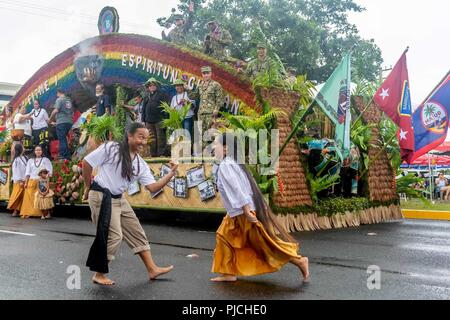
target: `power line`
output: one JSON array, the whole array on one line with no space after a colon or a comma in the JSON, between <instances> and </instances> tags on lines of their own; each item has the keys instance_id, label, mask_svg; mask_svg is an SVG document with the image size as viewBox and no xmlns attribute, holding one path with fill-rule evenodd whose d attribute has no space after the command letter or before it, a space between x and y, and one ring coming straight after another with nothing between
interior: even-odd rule
<instances>
[{"instance_id":1,"label":"power line","mask_svg":"<svg viewBox=\"0 0 450 320\"><path fill-rule=\"evenodd\" d=\"M79 13L67 11L67 10L51 7L34 4L27 2L22 1L0 0L0 4L1 3L8 5L17 6L21 9L6 7L1 7L1 8L13 11L31 14L38 16L42 16L56 19L60 19L63 17L58 17L54 15L72 16L76 16L90 21L78 21L82 23L91 25L97 22L98 17L84 13L80 12ZM121 22L130 27L133 27L137 29L147 29L151 26L146 26L132 22L120 19ZM45 11L46 15L41 14L43 13L38 13L26 11L21 11L22 8L33 10L38 10ZM49 11L53 14L48 16ZM156 29L151 28L155 31ZM65 20L67 18L62 18Z\"/></svg>"}]
</instances>

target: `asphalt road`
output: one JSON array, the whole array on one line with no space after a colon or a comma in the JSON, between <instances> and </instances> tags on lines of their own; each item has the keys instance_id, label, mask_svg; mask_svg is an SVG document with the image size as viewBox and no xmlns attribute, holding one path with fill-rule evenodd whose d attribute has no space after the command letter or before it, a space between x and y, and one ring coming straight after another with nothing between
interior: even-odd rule
<instances>
[{"instance_id":1,"label":"asphalt road","mask_svg":"<svg viewBox=\"0 0 450 320\"><path fill-rule=\"evenodd\" d=\"M218 218L210 219L214 222L198 227L191 223L164 224L153 220L143 224L151 243L154 260L161 265L175 264L174 271L158 281L148 282L144 266L123 242L116 261L112 263L110 276L118 282L116 286L107 288L94 285L90 280L92 275L84 265L95 231L94 227L87 218L59 218L43 221L37 219L21 220L2 212L0 216L0 299L147 299L151 300L190 299L194 300L251 299L303 300L324 299L450 299L450 222L406 221L348 229L295 234L296 238L301 242L301 253L310 258L311 282L307 284L302 283L297 269L290 264L277 273L243 279L231 284L218 284L209 282L212 257ZM380 288L368 289L368 266L378 266L381 271ZM69 290L67 280L78 268L72 266L78 266L81 271L80 288L76 288L77 281L69 282L76 287ZM197 254L199 258L187 258L192 254ZM80 216L87 216L87 212L80 212Z\"/></svg>"}]
</instances>

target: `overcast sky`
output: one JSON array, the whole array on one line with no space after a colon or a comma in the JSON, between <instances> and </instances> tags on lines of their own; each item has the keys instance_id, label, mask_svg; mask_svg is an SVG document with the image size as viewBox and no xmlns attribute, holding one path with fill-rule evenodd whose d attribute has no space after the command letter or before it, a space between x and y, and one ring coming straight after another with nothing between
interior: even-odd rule
<instances>
[{"instance_id":1,"label":"overcast sky","mask_svg":"<svg viewBox=\"0 0 450 320\"><path fill-rule=\"evenodd\" d=\"M115 6L120 15L120 32L145 34L159 37L162 29L156 24L156 18L170 13L170 9L176 5L177 0L70 0L43 0L36 2L29 0L0 0L0 24L2 47L0 51L0 82L9 82L23 84L38 68L69 47L84 39L98 34L97 25L98 14L105 5ZM349 19L359 27L363 38L374 38L382 50L386 68L394 65L405 48L409 45L408 62L413 104L416 105L423 100L450 68L450 50L448 14L450 10L450 0L409 1L405 0L355 0L368 9L364 13L352 14Z\"/></svg>"}]
</instances>

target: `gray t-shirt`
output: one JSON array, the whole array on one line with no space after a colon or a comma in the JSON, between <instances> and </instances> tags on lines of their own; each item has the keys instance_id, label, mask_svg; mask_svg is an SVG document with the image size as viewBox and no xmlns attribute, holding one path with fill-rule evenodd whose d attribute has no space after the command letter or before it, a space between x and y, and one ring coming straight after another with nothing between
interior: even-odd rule
<instances>
[{"instance_id":1,"label":"gray t-shirt","mask_svg":"<svg viewBox=\"0 0 450 320\"><path fill-rule=\"evenodd\" d=\"M61 124L68 123L73 124L73 114L74 114L71 100L67 97L63 96L65 97L60 97L56 100L55 104L55 108L59 111L56 115L56 124Z\"/></svg>"}]
</instances>

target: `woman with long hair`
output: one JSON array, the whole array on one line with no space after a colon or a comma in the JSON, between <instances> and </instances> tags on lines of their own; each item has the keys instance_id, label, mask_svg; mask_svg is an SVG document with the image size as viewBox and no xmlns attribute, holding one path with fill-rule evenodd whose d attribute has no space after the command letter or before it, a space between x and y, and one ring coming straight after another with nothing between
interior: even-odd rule
<instances>
[{"instance_id":1,"label":"woman with long hair","mask_svg":"<svg viewBox=\"0 0 450 320\"><path fill-rule=\"evenodd\" d=\"M35 207L35 196L38 190L39 172L44 168L48 170L49 177L51 177L53 169L51 161L47 158L43 156L43 151L42 147L38 145L34 149L34 153L35 157L28 160L26 169L25 186L24 184L25 190L24 198L20 214L21 218L36 217L42 217L43 214L42 211Z\"/></svg>"},{"instance_id":2,"label":"woman with long hair","mask_svg":"<svg viewBox=\"0 0 450 320\"><path fill-rule=\"evenodd\" d=\"M119 143L111 142L103 144L83 159L83 176L85 183L85 187L83 199L88 200L91 211L92 220L97 226L96 239L91 247L86 265L95 273L92 280L95 284L104 285L112 285L116 283L105 276L109 271L108 264L114 259L123 238L135 255L139 255L147 269L149 279L152 280L171 271L174 266L162 267L157 266L153 260L146 234L128 201L123 195L128 189L131 184L139 183L151 192L156 192L162 189L176 174L177 164L171 164L171 172L159 180L155 180L147 164L139 154L143 151L149 137L149 132L142 123L133 123L128 129L123 141ZM91 184L92 172L95 167L99 170Z\"/></svg>"},{"instance_id":3,"label":"woman with long hair","mask_svg":"<svg viewBox=\"0 0 450 320\"><path fill-rule=\"evenodd\" d=\"M250 171L242 164L238 164L238 142L236 136L226 133L217 138L215 146L215 156L220 163L217 175L217 185L227 214L217 231L212 272L222 274L210 280L217 282L233 282L237 280L237 276L252 276L275 272L289 262L298 267L305 281L309 281L309 273L308 258L298 255L299 245L277 221L269 206L265 201L263 196Z\"/></svg>"},{"instance_id":4,"label":"woman with long hair","mask_svg":"<svg viewBox=\"0 0 450 320\"><path fill-rule=\"evenodd\" d=\"M27 163L28 159L24 155L24 147L20 144L16 144L14 147L14 158L11 165L12 174L13 188L12 193L9 200L7 210L13 210L12 216L17 217L21 209L24 196L24 188L26 172Z\"/></svg>"}]
</instances>

